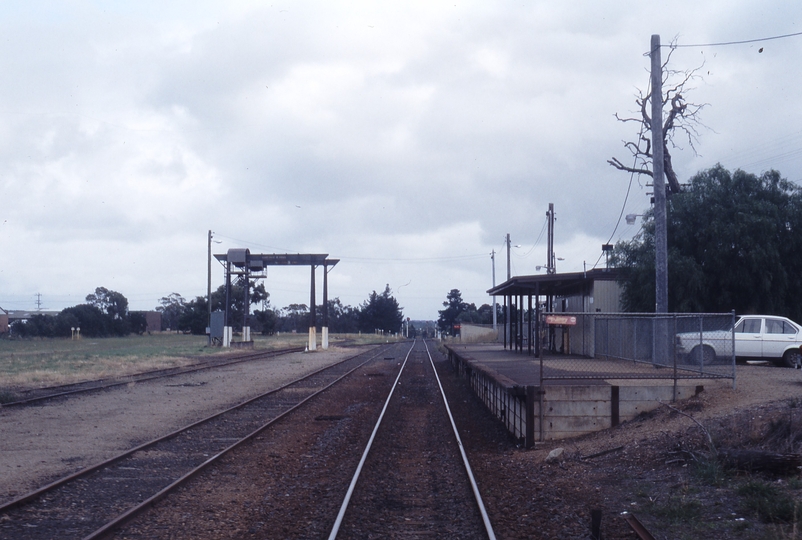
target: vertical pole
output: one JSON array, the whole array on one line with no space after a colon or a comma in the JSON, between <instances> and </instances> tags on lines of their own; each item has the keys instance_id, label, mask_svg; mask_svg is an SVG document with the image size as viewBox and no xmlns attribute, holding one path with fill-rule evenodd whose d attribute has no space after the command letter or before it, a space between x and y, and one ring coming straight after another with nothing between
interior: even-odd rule
<instances>
[{"instance_id":1,"label":"vertical pole","mask_svg":"<svg viewBox=\"0 0 802 540\"><path fill-rule=\"evenodd\" d=\"M556 258L554 252L554 221L555 223L554 207L554 203L549 203L549 208L547 212L547 245L547 274L556 274ZM546 299L546 312L554 312L553 299L553 295L549 294ZM553 348L553 340L554 336L553 329L549 327L549 348Z\"/></svg>"},{"instance_id":2,"label":"vertical pole","mask_svg":"<svg viewBox=\"0 0 802 540\"><path fill-rule=\"evenodd\" d=\"M542 354L542 344L540 337L541 316L539 302L540 289L540 284L536 282L536 293L535 322L536 347L535 351L536 357L540 359L540 370L541 386L542 384L542 371L543 367Z\"/></svg>"},{"instance_id":3,"label":"vertical pole","mask_svg":"<svg viewBox=\"0 0 802 540\"><path fill-rule=\"evenodd\" d=\"M229 261L227 255L226 264L226 292L225 319L224 328L223 347L230 347L231 337L231 262Z\"/></svg>"},{"instance_id":4,"label":"vertical pole","mask_svg":"<svg viewBox=\"0 0 802 540\"><path fill-rule=\"evenodd\" d=\"M547 213L547 222L548 228L547 237L547 274L554 274L556 270L555 266L554 247L554 207L553 203L549 203L549 209Z\"/></svg>"},{"instance_id":5,"label":"vertical pole","mask_svg":"<svg viewBox=\"0 0 802 540\"><path fill-rule=\"evenodd\" d=\"M529 355L533 354L533 339L537 339L533 335L533 325L532 296L531 291L528 295L528 326L527 330L528 334L528 343L527 352Z\"/></svg>"},{"instance_id":6,"label":"vertical pole","mask_svg":"<svg viewBox=\"0 0 802 540\"><path fill-rule=\"evenodd\" d=\"M322 329L322 340L321 344L323 350L328 349L328 334L329 318L328 301L327 278L328 271L326 262L324 260L323 271L323 278L324 276L323 286Z\"/></svg>"},{"instance_id":7,"label":"vertical pole","mask_svg":"<svg viewBox=\"0 0 802 540\"><path fill-rule=\"evenodd\" d=\"M315 288L315 265L310 263L311 271L311 281L310 304L309 327L308 350L312 351L316 350L316 318L315 295L316 297Z\"/></svg>"},{"instance_id":8,"label":"vertical pole","mask_svg":"<svg viewBox=\"0 0 802 540\"><path fill-rule=\"evenodd\" d=\"M509 282L511 278L511 269L510 252L511 248L510 235L508 232L506 235L507 267L507 282ZM512 350L513 339L511 334L513 327L511 318L512 296L510 296L510 300L507 306L506 317L510 334L509 337L510 345Z\"/></svg>"},{"instance_id":9,"label":"vertical pole","mask_svg":"<svg viewBox=\"0 0 802 540\"><path fill-rule=\"evenodd\" d=\"M208 244L207 279L207 293L208 315L207 321L208 331L208 341L207 345L211 346L212 341L211 330L212 323L211 322L212 311L211 300L211 253L212 235L212 231L208 230Z\"/></svg>"},{"instance_id":10,"label":"vertical pole","mask_svg":"<svg viewBox=\"0 0 802 540\"><path fill-rule=\"evenodd\" d=\"M248 324L250 297L250 279L249 272L250 260L246 256L246 262L243 273L244 281L244 312L243 316L242 339L243 342L250 341L250 329Z\"/></svg>"},{"instance_id":11,"label":"vertical pole","mask_svg":"<svg viewBox=\"0 0 802 540\"><path fill-rule=\"evenodd\" d=\"M525 434L525 448L529 449L535 446L534 426L535 422L535 416L534 411L536 391L535 386L530 385L525 388L526 394L526 408L525 419L526 423Z\"/></svg>"},{"instance_id":12,"label":"vertical pole","mask_svg":"<svg viewBox=\"0 0 802 540\"><path fill-rule=\"evenodd\" d=\"M507 347L507 342L509 318L508 302L507 300L508 296L504 294L504 312L506 316L504 320L504 330L503 334L504 334L503 338L504 348L506 351Z\"/></svg>"},{"instance_id":13,"label":"vertical pole","mask_svg":"<svg viewBox=\"0 0 802 540\"><path fill-rule=\"evenodd\" d=\"M495 294L493 296L493 313L492 315L493 329L497 336L497 303ZM494 289L496 285L495 272L495 250L493 249L491 253L492 273L492 285Z\"/></svg>"},{"instance_id":14,"label":"vertical pole","mask_svg":"<svg viewBox=\"0 0 802 540\"><path fill-rule=\"evenodd\" d=\"M651 133L653 153L653 177L655 204L654 210L655 222L655 287L656 313L668 313L667 240L666 207L666 195L664 175L664 140L662 120L662 70L660 36L656 34L651 36Z\"/></svg>"}]
</instances>

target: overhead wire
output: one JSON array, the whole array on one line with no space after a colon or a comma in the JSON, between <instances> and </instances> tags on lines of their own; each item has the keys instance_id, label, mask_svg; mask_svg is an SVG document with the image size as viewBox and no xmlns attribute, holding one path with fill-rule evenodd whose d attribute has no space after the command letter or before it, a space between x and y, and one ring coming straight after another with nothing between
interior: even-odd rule
<instances>
[{"instance_id":1,"label":"overhead wire","mask_svg":"<svg viewBox=\"0 0 802 540\"><path fill-rule=\"evenodd\" d=\"M801 36L802 32L796 32L798 33L793 33L767 37L747 40L700 44L689 44L685 45L677 44L669 44L661 45L662 47L671 48L684 48L703 47L726 46L733 45L754 43L774 40L792 37Z\"/></svg>"},{"instance_id":2,"label":"overhead wire","mask_svg":"<svg viewBox=\"0 0 802 540\"><path fill-rule=\"evenodd\" d=\"M548 217L544 221L544 222L538 237L533 245L525 254L521 255L515 255L519 258L524 258L528 257L537 246L542 238L547 226L548 222Z\"/></svg>"},{"instance_id":3,"label":"overhead wire","mask_svg":"<svg viewBox=\"0 0 802 540\"><path fill-rule=\"evenodd\" d=\"M606 244L609 244L612 240L621 223L621 219L625 211L635 174L636 173L631 171L629 183L623 204L615 227ZM594 270L604 255L604 250L592 267ZM643 124L641 124L638 140L640 141L643 134ZM637 155L633 157L633 169L637 159Z\"/></svg>"}]
</instances>

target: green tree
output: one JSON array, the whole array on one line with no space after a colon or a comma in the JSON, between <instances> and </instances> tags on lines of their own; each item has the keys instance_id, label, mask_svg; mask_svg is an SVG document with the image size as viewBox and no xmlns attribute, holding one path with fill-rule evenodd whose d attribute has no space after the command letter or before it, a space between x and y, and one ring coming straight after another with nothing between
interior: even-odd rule
<instances>
[{"instance_id":1,"label":"green tree","mask_svg":"<svg viewBox=\"0 0 802 540\"><path fill-rule=\"evenodd\" d=\"M242 325L244 313L244 295L245 279L241 275L231 286L231 319L228 323L234 327L239 327ZM248 281L249 293L249 305L263 305L263 312L269 305L269 294L266 290L263 283L256 284L255 281ZM225 285L221 285L217 290L212 292L212 311L225 311ZM253 317L253 313L249 314ZM249 316L249 324L251 319Z\"/></svg>"},{"instance_id":2,"label":"green tree","mask_svg":"<svg viewBox=\"0 0 802 540\"><path fill-rule=\"evenodd\" d=\"M207 300L205 296L199 296L185 304L175 328L183 332L189 332L194 335L205 335L207 326L209 325L208 304Z\"/></svg>"},{"instance_id":3,"label":"green tree","mask_svg":"<svg viewBox=\"0 0 802 540\"><path fill-rule=\"evenodd\" d=\"M758 176L739 170L731 173L719 165L693 177L687 190L672 196L667 209L667 222L669 253L669 310L684 312L712 312L765 313L785 315L797 320L802 319L802 308L797 300L802 291L802 190L772 170ZM623 305L627 311L654 311L654 218L649 214L640 233L631 242L619 242L615 248L613 262L622 271Z\"/></svg>"},{"instance_id":4,"label":"green tree","mask_svg":"<svg viewBox=\"0 0 802 540\"><path fill-rule=\"evenodd\" d=\"M112 333L110 318L105 314L97 306L89 304L81 304L62 310L59 317L71 315L70 322L70 326L80 327L81 335L87 337L105 337Z\"/></svg>"},{"instance_id":5,"label":"green tree","mask_svg":"<svg viewBox=\"0 0 802 540\"><path fill-rule=\"evenodd\" d=\"M396 333L400 332L403 319L403 315L397 301L392 295L388 284L382 294L379 294L374 290L360 307L359 316L359 326L362 331L367 332L372 332L379 329L383 332Z\"/></svg>"},{"instance_id":6,"label":"green tree","mask_svg":"<svg viewBox=\"0 0 802 540\"><path fill-rule=\"evenodd\" d=\"M87 303L96 307L113 319L123 319L127 317L128 311L128 301L125 296L118 292L106 289L105 287L97 287L94 293L86 296Z\"/></svg>"},{"instance_id":7,"label":"green tree","mask_svg":"<svg viewBox=\"0 0 802 540\"><path fill-rule=\"evenodd\" d=\"M277 330L285 332L304 332L308 331L309 325L309 307L305 304L291 304L281 309L279 321L277 325Z\"/></svg>"},{"instance_id":8,"label":"green tree","mask_svg":"<svg viewBox=\"0 0 802 540\"><path fill-rule=\"evenodd\" d=\"M264 335L271 335L276 331L278 323L278 315L275 310L268 307L266 309L258 310L254 310L253 317L253 331L258 332Z\"/></svg>"},{"instance_id":9,"label":"green tree","mask_svg":"<svg viewBox=\"0 0 802 540\"><path fill-rule=\"evenodd\" d=\"M439 317L437 323L438 329L443 333L451 335L455 335L454 324L457 322L460 315L468 311L469 305L463 301L459 289L452 289L447 295L446 301L442 302L445 309L439 311Z\"/></svg>"},{"instance_id":10,"label":"green tree","mask_svg":"<svg viewBox=\"0 0 802 540\"><path fill-rule=\"evenodd\" d=\"M161 330L171 329L172 331L179 330L179 322L187 309L187 304L185 299L178 293L174 292L167 296L163 297L159 300L160 306L156 307L156 311L161 313Z\"/></svg>"},{"instance_id":11,"label":"green tree","mask_svg":"<svg viewBox=\"0 0 802 540\"><path fill-rule=\"evenodd\" d=\"M348 305L343 305L339 298L337 297L328 301L329 319L329 330L333 333L356 333L359 329L359 310ZM319 319L322 323L322 312Z\"/></svg>"},{"instance_id":12,"label":"green tree","mask_svg":"<svg viewBox=\"0 0 802 540\"><path fill-rule=\"evenodd\" d=\"M147 330L147 320L145 312L137 311L130 311L129 314L129 326L131 331L139 335L143 335Z\"/></svg>"}]
</instances>

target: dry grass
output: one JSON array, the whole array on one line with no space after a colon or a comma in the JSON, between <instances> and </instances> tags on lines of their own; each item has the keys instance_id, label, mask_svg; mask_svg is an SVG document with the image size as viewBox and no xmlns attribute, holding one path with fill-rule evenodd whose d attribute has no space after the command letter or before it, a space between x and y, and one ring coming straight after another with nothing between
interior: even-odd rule
<instances>
[{"instance_id":1,"label":"dry grass","mask_svg":"<svg viewBox=\"0 0 802 540\"><path fill-rule=\"evenodd\" d=\"M167 334L146 336L132 336L121 338L85 339L74 341L67 339L3 340L0 343L0 388L27 388L65 384L85 380L102 378L189 364L197 361L197 357L216 353L220 350L206 347L206 337Z\"/></svg>"},{"instance_id":2,"label":"dry grass","mask_svg":"<svg viewBox=\"0 0 802 540\"><path fill-rule=\"evenodd\" d=\"M58 339L0 340L0 391L67 384L87 380L117 376L196 363L199 357L231 352L215 347L207 347L207 337L178 334L155 334L151 335L116 338L69 340ZM307 345L308 334L282 334L274 336L254 336L254 348L260 350L272 350L290 347L301 347ZM385 342L387 338L373 335L330 335L330 345L335 346L344 342L362 344Z\"/></svg>"}]
</instances>

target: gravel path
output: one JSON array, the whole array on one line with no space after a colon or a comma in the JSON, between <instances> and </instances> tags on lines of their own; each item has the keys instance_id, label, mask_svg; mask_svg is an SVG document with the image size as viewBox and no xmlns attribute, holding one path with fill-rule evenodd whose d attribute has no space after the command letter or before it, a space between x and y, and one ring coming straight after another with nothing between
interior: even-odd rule
<instances>
[{"instance_id":1,"label":"gravel path","mask_svg":"<svg viewBox=\"0 0 802 540\"><path fill-rule=\"evenodd\" d=\"M130 385L126 387L47 402L41 405L0 410L0 503L5 502L47 483L51 480L108 458L123 450L161 435L246 399L269 390L356 352L352 350L330 349L313 353L295 353L218 369Z\"/></svg>"}]
</instances>

